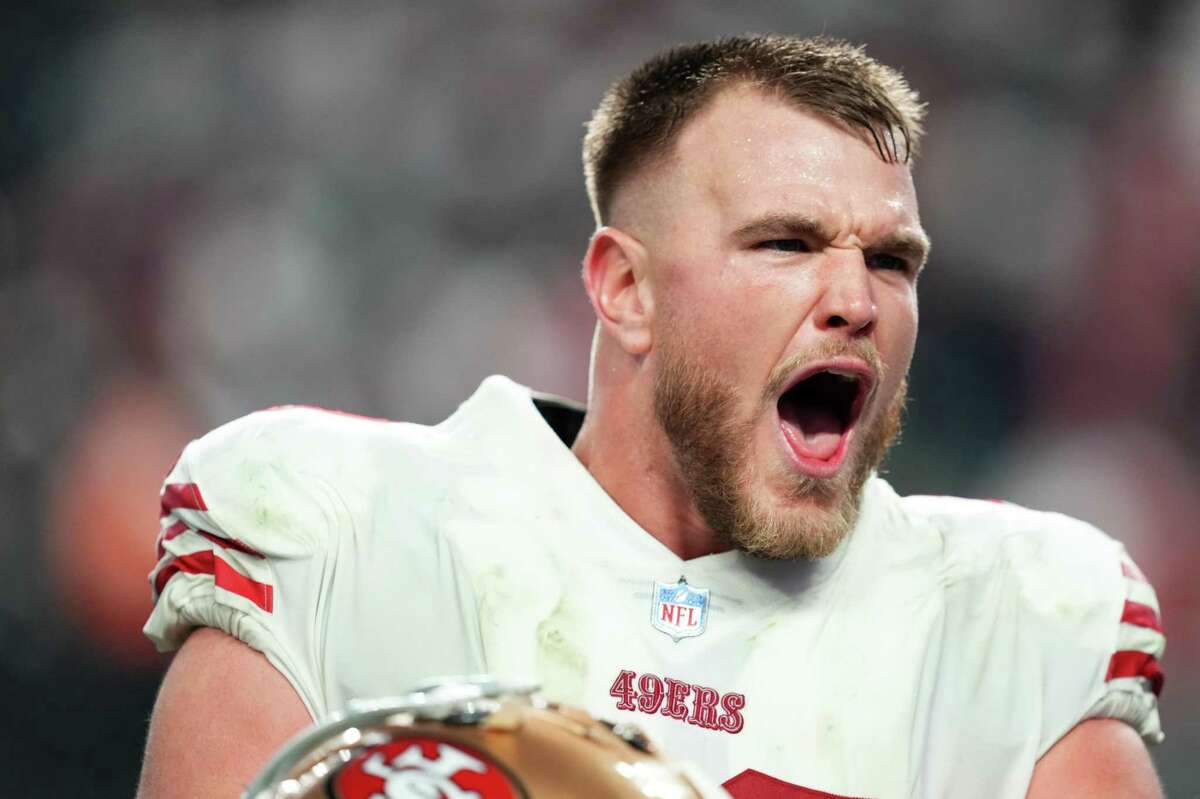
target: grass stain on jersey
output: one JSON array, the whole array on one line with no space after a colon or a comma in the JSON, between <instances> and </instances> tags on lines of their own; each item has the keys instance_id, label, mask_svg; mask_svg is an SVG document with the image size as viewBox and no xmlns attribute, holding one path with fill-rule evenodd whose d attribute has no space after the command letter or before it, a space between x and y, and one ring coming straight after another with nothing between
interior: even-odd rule
<instances>
[{"instance_id":1,"label":"grass stain on jersey","mask_svg":"<svg viewBox=\"0 0 1200 799\"><path fill-rule=\"evenodd\" d=\"M581 651L569 641L565 631L579 628L580 621L574 619L568 606L566 597L561 597L552 613L538 624L536 632L538 645L538 668L543 687L549 696L561 701L581 702L587 670L587 662Z\"/></svg>"}]
</instances>

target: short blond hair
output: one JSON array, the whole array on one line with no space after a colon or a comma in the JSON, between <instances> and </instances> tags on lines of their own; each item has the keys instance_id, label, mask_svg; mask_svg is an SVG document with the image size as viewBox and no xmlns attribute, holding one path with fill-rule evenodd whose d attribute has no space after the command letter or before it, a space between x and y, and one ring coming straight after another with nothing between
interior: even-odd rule
<instances>
[{"instance_id":1,"label":"short blond hair","mask_svg":"<svg viewBox=\"0 0 1200 799\"><path fill-rule=\"evenodd\" d=\"M925 107L900 73L868 57L862 47L826 37L803 38L771 35L730 37L672 48L654 57L609 88L589 122L583 144L583 163L588 195L598 226L606 223L615 191L630 174L670 148L680 130L721 88L738 83L747 83L851 128L872 142L884 161L909 162L917 153Z\"/></svg>"}]
</instances>

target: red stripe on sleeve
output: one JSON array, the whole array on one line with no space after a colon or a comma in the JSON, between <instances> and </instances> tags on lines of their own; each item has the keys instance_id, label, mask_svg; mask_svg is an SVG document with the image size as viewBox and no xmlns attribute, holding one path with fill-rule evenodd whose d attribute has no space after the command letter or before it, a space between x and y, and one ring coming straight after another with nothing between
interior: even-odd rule
<instances>
[{"instance_id":1,"label":"red stripe on sleeve","mask_svg":"<svg viewBox=\"0 0 1200 799\"><path fill-rule=\"evenodd\" d=\"M1147 579L1137 566L1131 562L1127 561L1121 561L1121 572L1124 577L1135 580L1139 582L1148 583Z\"/></svg>"},{"instance_id":2,"label":"red stripe on sleeve","mask_svg":"<svg viewBox=\"0 0 1200 799\"><path fill-rule=\"evenodd\" d=\"M161 569L155 579L155 592L160 595L168 582L174 575L181 572L195 574L213 574L215 570L213 553L209 550L185 555L177 556L166 566Z\"/></svg>"},{"instance_id":3,"label":"red stripe on sleeve","mask_svg":"<svg viewBox=\"0 0 1200 799\"><path fill-rule=\"evenodd\" d=\"M238 572L221 558L216 558L215 582L218 587L237 594L246 598L253 602L268 613L272 612L273 606L273 589L270 585L256 581Z\"/></svg>"},{"instance_id":4,"label":"red stripe on sleeve","mask_svg":"<svg viewBox=\"0 0 1200 799\"><path fill-rule=\"evenodd\" d=\"M168 511L175 508L182 508L203 511L208 510L197 483L173 483L164 485L161 497L161 506L163 511Z\"/></svg>"},{"instance_id":5,"label":"red stripe on sleeve","mask_svg":"<svg viewBox=\"0 0 1200 799\"><path fill-rule=\"evenodd\" d=\"M181 570L173 560L170 564L160 569L155 577L154 584L154 598L156 603L166 585L173 576Z\"/></svg>"},{"instance_id":6,"label":"red stripe on sleeve","mask_svg":"<svg viewBox=\"0 0 1200 799\"><path fill-rule=\"evenodd\" d=\"M157 558L160 559L165 556L166 552L164 546L165 542L173 539L189 529L187 525L181 521L177 521L160 534L156 542L156 548Z\"/></svg>"},{"instance_id":7,"label":"red stripe on sleeve","mask_svg":"<svg viewBox=\"0 0 1200 799\"><path fill-rule=\"evenodd\" d=\"M1115 653L1111 658L1106 680L1129 677L1144 677L1150 681L1153 692L1156 696L1160 695L1165 680L1165 676L1157 660L1154 656L1144 652L1133 650L1123 650Z\"/></svg>"},{"instance_id":8,"label":"red stripe on sleeve","mask_svg":"<svg viewBox=\"0 0 1200 799\"><path fill-rule=\"evenodd\" d=\"M205 574L213 575L216 586L249 599L265 611L273 612L273 586L256 581L238 572L221 558L215 556L211 550L176 557L166 566L161 569L155 579L155 593L160 596L170 578L178 573Z\"/></svg>"},{"instance_id":9,"label":"red stripe on sleeve","mask_svg":"<svg viewBox=\"0 0 1200 799\"><path fill-rule=\"evenodd\" d=\"M228 549L232 549L261 559L265 557L263 554L235 539L221 537L204 530L196 529L194 532L220 546Z\"/></svg>"},{"instance_id":10,"label":"red stripe on sleeve","mask_svg":"<svg viewBox=\"0 0 1200 799\"><path fill-rule=\"evenodd\" d=\"M1164 632L1155 610L1150 606L1129 600L1125 600L1121 622L1154 630L1160 633Z\"/></svg>"},{"instance_id":11,"label":"red stripe on sleeve","mask_svg":"<svg viewBox=\"0 0 1200 799\"><path fill-rule=\"evenodd\" d=\"M224 548L231 549L259 558L265 557L262 553L235 539L222 537L201 529L190 529L187 524L182 521L178 521L173 524L162 534L161 541L169 541L190 530L195 533Z\"/></svg>"}]
</instances>

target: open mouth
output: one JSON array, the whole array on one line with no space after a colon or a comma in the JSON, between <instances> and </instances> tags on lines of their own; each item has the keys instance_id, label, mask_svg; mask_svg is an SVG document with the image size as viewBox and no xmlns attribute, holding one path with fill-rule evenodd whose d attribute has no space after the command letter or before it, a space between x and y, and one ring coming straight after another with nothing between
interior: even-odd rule
<instances>
[{"instance_id":1,"label":"open mouth","mask_svg":"<svg viewBox=\"0 0 1200 799\"><path fill-rule=\"evenodd\" d=\"M845 368L830 366L818 366L805 372L778 399L778 412L784 437L803 470L818 476L829 476L836 472L844 457L848 440L859 418L874 379L866 368Z\"/></svg>"}]
</instances>

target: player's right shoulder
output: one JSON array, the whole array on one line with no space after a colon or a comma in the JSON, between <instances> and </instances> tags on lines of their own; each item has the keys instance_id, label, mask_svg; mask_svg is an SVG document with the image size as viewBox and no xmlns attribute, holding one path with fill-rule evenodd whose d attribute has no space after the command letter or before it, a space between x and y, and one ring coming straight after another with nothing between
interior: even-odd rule
<instances>
[{"instance_id":1,"label":"player's right shoulder","mask_svg":"<svg viewBox=\"0 0 1200 799\"><path fill-rule=\"evenodd\" d=\"M149 576L155 606L145 631L161 650L177 648L194 626L213 626L265 653L298 684L301 695L318 707L316 682L295 651L281 651L277 642L288 634L303 639L311 633L281 630L278 609L283 594L291 597L288 619L316 619L315 604L328 592L334 563L355 552L379 497L398 490L422 491L414 476L422 473L422 428L304 407L286 407L253 413L222 426L189 444L165 479L160 495L161 508L156 546L157 563Z\"/></svg>"},{"instance_id":2,"label":"player's right shoulder","mask_svg":"<svg viewBox=\"0 0 1200 799\"><path fill-rule=\"evenodd\" d=\"M331 531L370 505L370 498L386 488L380 483L404 470L418 471L425 428L304 406L282 406L252 413L223 425L189 444L166 478L160 495L163 519L171 518L174 531L204 531L228 541L237 541L271 557L302 557L326 545ZM170 540L172 526L163 533Z\"/></svg>"}]
</instances>

